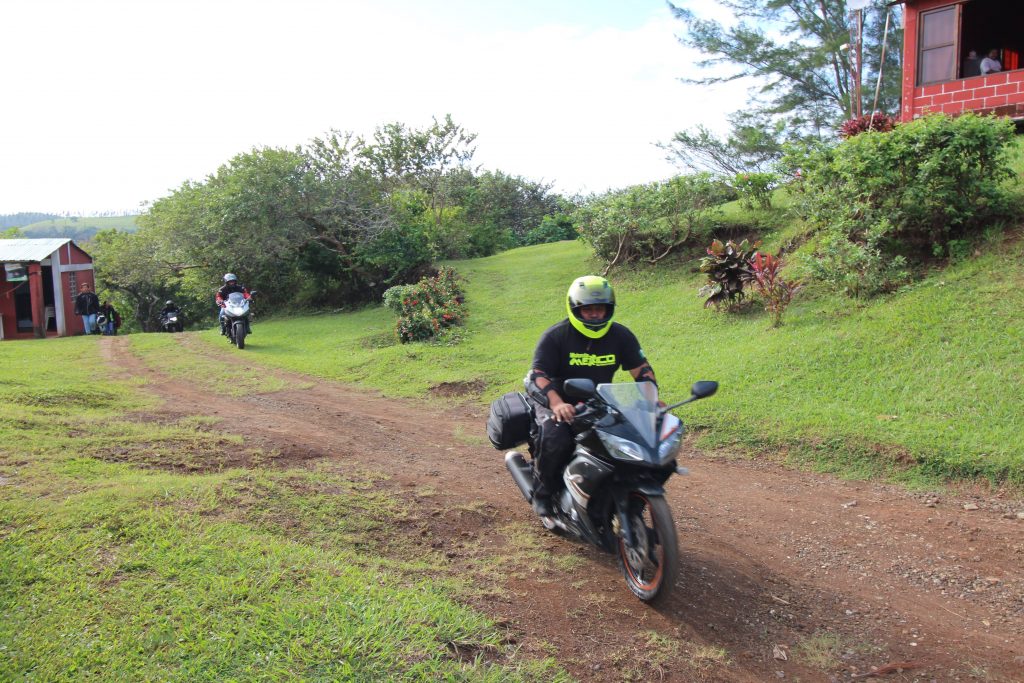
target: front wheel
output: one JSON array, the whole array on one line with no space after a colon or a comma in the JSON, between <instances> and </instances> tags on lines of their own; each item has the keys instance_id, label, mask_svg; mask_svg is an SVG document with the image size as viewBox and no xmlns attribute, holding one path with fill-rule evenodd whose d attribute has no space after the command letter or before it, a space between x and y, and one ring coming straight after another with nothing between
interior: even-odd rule
<instances>
[{"instance_id":1,"label":"front wheel","mask_svg":"<svg viewBox=\"0 0 1024 683\"><path fill-rule=\"evenodd\" d=\"M239 320L233 323L233 340L238 349L244 349L245 345L245 335L246 337L245 321Z\"/></svg>"},{"instance_id":2,"label":"front wheel","mask_svg":"<svg viewBox=\"0 0 1024 683\"><path fill-rule=\"evenodd\" d=\"M637 597L646 602L652 602L669 594L678 574L678 550L676 530L669 506L662 495L652 496L637 492L631 492L628 499L629 509L628 513L632 538L626 540L621 533L618 538L617 551L618 564L629 588Z\"/></svg>"}]
</instances>

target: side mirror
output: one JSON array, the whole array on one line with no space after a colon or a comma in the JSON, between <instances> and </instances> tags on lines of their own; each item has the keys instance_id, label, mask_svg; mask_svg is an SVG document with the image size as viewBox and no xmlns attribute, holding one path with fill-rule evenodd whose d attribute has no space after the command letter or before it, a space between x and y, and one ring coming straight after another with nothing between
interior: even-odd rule
<instances>
[{"instance_id":1,"label":"side mirror","mask_svg":"<svg viewBox=\"0 0 1024 683\"><path fill-rule=\"evenodd\" d=\"M573 378L565 381L563 387L565 394L571 397L585 399L592 398L596 392L596 388L594 383L591 379Z\"/></svg>"},{"instance_id":2,"label":"side mirror","mask_svg":"<svg viewBox=\"0 0 1024 683\"><path fill-rule=\"evenodd\" d=\"M256 297L258 293L258 290L251 290L249 293L252 298Z\"/></svg>"},{"instance_id":3,"label":"side mirror","mask_svg":"<svg viewBox=\"0 0 1024 683\"><path fill-rule=\"evenodd\" d=\"M718 383L715 381L698 381L693 384L691 390L692 399L700 399L712 396L718 390Z\"/></svg>"}]
</instances>

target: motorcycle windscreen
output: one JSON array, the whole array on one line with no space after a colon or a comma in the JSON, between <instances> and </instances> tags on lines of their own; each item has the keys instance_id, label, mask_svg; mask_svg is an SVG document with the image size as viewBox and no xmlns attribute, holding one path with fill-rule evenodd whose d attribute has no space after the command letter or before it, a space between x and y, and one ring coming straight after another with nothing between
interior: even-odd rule
<instances>
[{"instance_id":1,"label":"motorcycle windscreen","mask_svg":"<svg viewBox=\"0 0 1024 683\"><path fill-rule=\"evenodd\" d=\"M239 292L233 292L228 295L228 301L236 305L242 305L245 298L243 294Z\"/></svg>"},{"instance_id":2,"label":"motorcycle windscreen","mask_svg":"<svg viewBox=\"0 0 1024 683\"><path fill-rule=\"evenodd\" d=\"M628 382L624 383L598 384L596 389L599 396L621 413L623 417L638 433L648 446L655 447L658 442L656 427L658 412L658 389L652 382Z\"/></svg>"}]
</instances>

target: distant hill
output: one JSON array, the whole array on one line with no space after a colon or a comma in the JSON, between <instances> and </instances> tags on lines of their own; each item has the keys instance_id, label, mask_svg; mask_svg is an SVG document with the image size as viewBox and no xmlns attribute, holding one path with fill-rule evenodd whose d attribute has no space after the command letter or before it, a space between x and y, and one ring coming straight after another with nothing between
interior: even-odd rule
<instances>
[{"instance_id":1,"label":"distant hill","mask_svg":"<svg viewBox=\"0 0 1024 683\"><path fill-rule=\"evenodd\" d=\"M66 237L79 241L86 241L92 238L99 230L114 229L129 232L137 231L136 214L128 216L94 217L51 217L25 225L19 229L25 238L37 238Z\"/></svg>"},{"instance_id":2,"label":"distant hill","mask_svg":"<svg viewBox=\"0 0 1024 683\"><path fill-rule=\"evenodd\" d=\"M37 222L52 219L61 218L58 215L52 214L33 212L23 212L14 214L0 214L0 230L7 229L13 227L20 227Z\"/></svg>"}]
</instances>

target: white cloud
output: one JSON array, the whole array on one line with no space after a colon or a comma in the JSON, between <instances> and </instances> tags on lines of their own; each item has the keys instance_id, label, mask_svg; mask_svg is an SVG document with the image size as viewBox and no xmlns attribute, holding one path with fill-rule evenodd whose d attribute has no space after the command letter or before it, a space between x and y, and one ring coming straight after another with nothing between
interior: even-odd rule
<instances>
[{"instance_id":1,"label":"white cloud","mask_svg":"<svg viewBox=\"0 0 1024 683\"><path fill-rule=\"evenodd\" d=\"M317 0L207 1L40 0L0 4L0 25L5 26L5 53L20 56L1 73L6 99L0 118L0 212L128 210L164 195L187 179L201 179L235 154L257 146L296 146L332 128L368 134L379 124L397 120L419 127L447 113L478 136L477 164L555 183L561 191L599 190L666 177L675 171L653 144L699 122L721 130L725 114L740 107L746 96L742 85L702 89L680 83L677 77L692 74L694 55L676 42L680 26L660 3L650 5L647 22L629 29L536 22L532 29L469 28L422 13L400 12L397 4Z\"/></svg>"}]
</instances>

